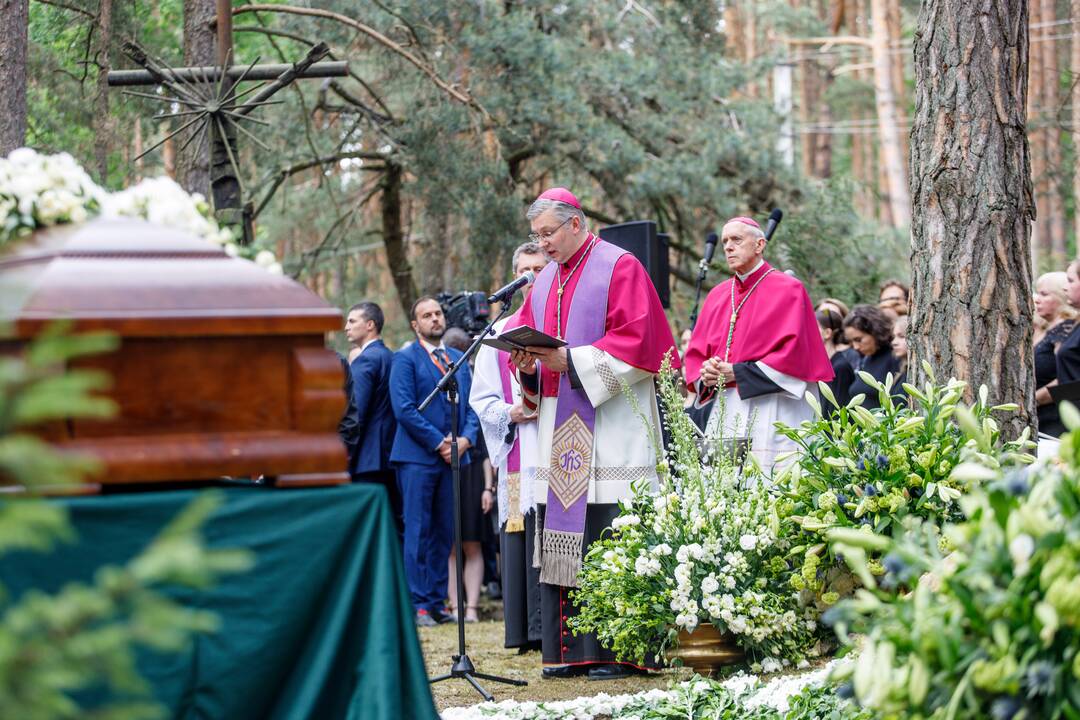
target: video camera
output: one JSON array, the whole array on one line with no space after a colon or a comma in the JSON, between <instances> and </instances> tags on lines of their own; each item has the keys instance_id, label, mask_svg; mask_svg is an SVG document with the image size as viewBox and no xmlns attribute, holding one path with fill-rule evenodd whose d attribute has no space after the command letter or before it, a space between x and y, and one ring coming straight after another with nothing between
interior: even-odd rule
<instances>
[{"instance_id":1,"label":"video camera","mask_svg":"<svg viewBox=\"0 0 1080 720\"><path fill-rule=\"evenodd\" d=\"M446 321L447 327L457 327L463 329L471 336L475 336L484 330L489 320L490 314L490 307L487 301L487 294L479 291L465 291L456 293L443 292L434 297L441 304Z\"/></svg>"}]
</instances>

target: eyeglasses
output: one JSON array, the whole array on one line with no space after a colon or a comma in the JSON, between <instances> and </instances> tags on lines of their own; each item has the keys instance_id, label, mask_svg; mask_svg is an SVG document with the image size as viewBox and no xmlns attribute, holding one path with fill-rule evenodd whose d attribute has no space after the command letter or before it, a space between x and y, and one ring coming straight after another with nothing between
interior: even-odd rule
<instances>
[{"instance_id":1,"label":"eyeglasses","mask_svg":"<svg viewBox=\"0 0 1080 720\"><path fill-rule=\"evenodd\" d=\"M555 228L552 230L541 233L536 233L532 232L528 234L528 238L533 242L547 241L552 237L570 220L575 216L572 215L567 218Z\"/></svg>"}]
</instances>

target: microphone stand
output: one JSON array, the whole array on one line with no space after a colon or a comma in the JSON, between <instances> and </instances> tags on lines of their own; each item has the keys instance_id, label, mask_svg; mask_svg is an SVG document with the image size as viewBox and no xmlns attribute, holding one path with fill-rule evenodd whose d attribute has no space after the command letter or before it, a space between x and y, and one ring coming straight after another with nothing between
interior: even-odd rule
<instances>
[{"instance_id":1,"label":"microphone stand","mask_svg":"<svg viewBox=\"0 0 1080 720\"><path fill-rule=\"evenodd\" d=\"M693 307L690 316L689 328L693 330L696 324L699 308L700 297L702 285L707 274L708 268L708 264L704 256L699 264L699 271L695 288L695 298Z\"/></svg>"},{"instance_id":2,"label":"microphone stand","mask_svg":"<svg viewBox=\"0 0 1080 720\"><path fill-rule=\"evenodd\" d=\"M451 463L454 505L454 520L456 571L454 580L456 584L458 603L457 611L458 653L452 656L452 666L449 672L430 679L431 684L454 678L464 678L477 690L486 701L491 701L495 698L481 686L476 678L517 686L527 686L527 681L510 679L478 672L466 652L464 619L465 596L463 575L464 557L462 541L460 456L458 449L458 385L455 377L459 370L478 349L483 339L494 334L493 327L510 309L509 299L502 303L501 311L474 340L472 344L444 375L432 391L418 407L421 412L426 409L439 393L445 393L450 406L451 418Z\"/></svg>"}]
</instances>

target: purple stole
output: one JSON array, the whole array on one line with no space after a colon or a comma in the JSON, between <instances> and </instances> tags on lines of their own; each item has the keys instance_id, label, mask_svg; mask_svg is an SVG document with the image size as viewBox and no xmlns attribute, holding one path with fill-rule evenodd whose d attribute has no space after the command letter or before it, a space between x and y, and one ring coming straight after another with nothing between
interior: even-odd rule
<instances>
[{"instance_id":1,"label":"purple stole","mask_svg":"<svg viewBox=\"0 0 1080 720\"><path fill-rule=\"evenodd\" d=\"M593 451L595 411L584 390L576 390L571 387L568 373L561 373L559 382L554 428L548 469L548 489L542 541L540 582L567 587L577 587L582 561L588 487L593 474ZM564 337L570 348L593 344L605 334L609 286L615 263L627 251L598 239L580 270L580 276L570 301ZM559 263L548 264L536 279L531 298L534 326L545 331L545 318L548 296L557 282Z\"/></svg>"},{"instance_id":2,"label":"purple stole","mask_svg":"<svg viewBox=\"0 0 1080 720\"><path fill-rule=\"evenodd\" d=\"M521 466L520 455L520 433L515 430L513 443L507 455L507 492L508 514L505 526L505 532L524 532L524 519L520 509L520 485L521 479L520 470ZM509 354L500 350L499 355L499 370L504 400L512 405L514 401L511 383L511 374L509 366Z\"/></svg>"}]
</instances>

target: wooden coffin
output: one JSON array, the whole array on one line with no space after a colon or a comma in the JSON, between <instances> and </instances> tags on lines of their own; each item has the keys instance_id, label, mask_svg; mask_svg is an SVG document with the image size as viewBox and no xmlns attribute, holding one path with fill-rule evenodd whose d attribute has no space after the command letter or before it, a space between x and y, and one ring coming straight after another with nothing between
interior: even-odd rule
<instances>
[{"instance_id":1,"label":"wooden coffin","mask_svg":"<svg viewBox=\"0 0 1080 720\"><path fill-rule=\"evenodd\" d=\"M120 408L117 416L109 421L76 419L41 430L43 436L63 450L89 453L103 460L105 471L95 481L103 483L138 483L263 476L279 485L333 484L347 482L346 453L335 429L344 409L342 368L336 354L324 348L324 334L341 328L341 313L297 282L226 254L217 246L181 231L140 221L98 219L83 224L53 227L12 245L0 258L0 314L14 329L14 344L24 343L53 321L70 318L76 330L108 329L121 337L118 352L77 360L79 366L103 369L113 377L111 396Z\"/></svg>"}]
</instances>

